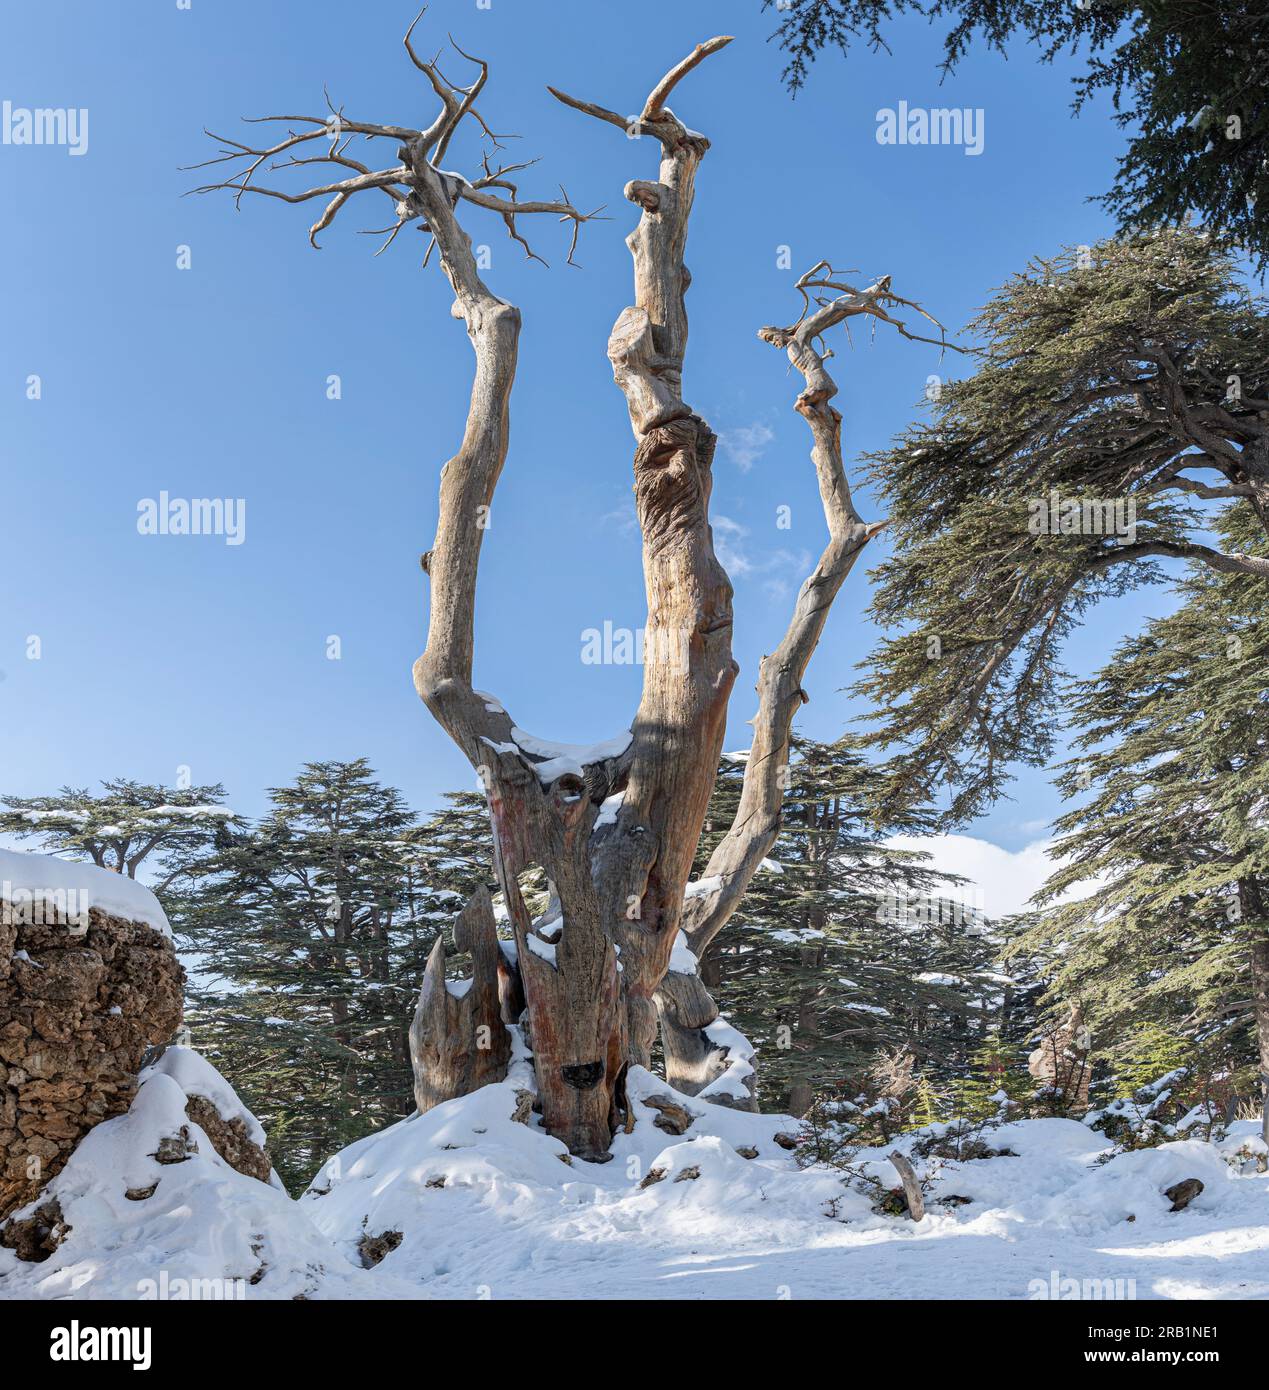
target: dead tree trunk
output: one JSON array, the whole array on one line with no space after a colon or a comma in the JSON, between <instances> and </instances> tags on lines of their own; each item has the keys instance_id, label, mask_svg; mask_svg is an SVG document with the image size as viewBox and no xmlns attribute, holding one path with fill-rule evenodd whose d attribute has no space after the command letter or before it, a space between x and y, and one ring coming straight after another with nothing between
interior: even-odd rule
<instances>
[{"instance_id":1,"label":"dead tree trunk","mask_svg":"<svg viewBox=\"0 0 1269 1390\"><path fill-rule=\"evenodd\" d=\"M666 973L683 911L684 893L720 759L728 699L738 669L731 656L732 588L714 552L708 514L715 436L682 399L681 386L688 331L685 294L691 279L683 260L698 168L710 145L705 137L688 130L664 105L670 93L687 72L731 41L722 36L700 45L657 84L642 107L637 128L661 144L658 181L629 181L624 196L643 210L638 225L626 240L634 261L635 303L619 315L607 345L615 380L625 395L635 441L635 498L642 539L647 608L643 693L632 728L629 763L617 816L595 837L594 874L604 915L621 947L631 1060L646 1066L656 1034L655 993ZM614 125L625 134L629 121L616 113L550 89L566 105Z\"/></svg>"},{"instance_id":2,"label":"dead tree trunk","mask_svg":"<svg viewBox=\"0 0 1269 1390\"><path fill-rule=\"evenodd\" d=\"M469 901L455 926L456 946L472 956L473 974L460 986L446 981L444 941L439 938L430 954L410 1035L410 1051L417 1107L421 1112L505 1076L511 1052L511 1035L506 1025L519 1019L518 1009L509 1017L504 1016L503 1001L506 991L499 978L506 973L498 942L492 904L488 890L482 887Z\"/></svg>"},{"instance_id":3,"label":"dead tree trunk","mask_svg":"<svg viewBox=\"0 0 1269 1390\"><path fill-rule=\"evenodd\" d=\"M799 683L836 591L871 531L854 515L841 466L838 417L827 402L833 391L810 340L830 324L857 313L886 319L887 286L849 292L786 333L795 365L819 373L797 404L809 423L832 540L801 594L790 633L760 674L760 709L740 813L719 854L719 890L685 900L688 876L716 774L736 667L731 655L732 589L714 551L708 516L714 435L681 397L687 336L685 247L697 173L710 142L681 123L665 103L681 80L731 39L711 39L666 73L643 103L636 127L661 146L658 178L627 183L625 196L642 211L628 242L634 261L634 303L617 318L607 349L635 435L634 472L648 607L642 699L629 731L600 748L580 751L534 739L516 725L500 701L473 688L473 619L481 541L509 443L509 405L518 352L520 313L484 284L457 211L468 204L497 213L530 256L518 219L548 212L577 228L589 218L567 202L523 202L508 175L524 165L490 167L471 180L443 169L455 130L470 119L498 146L477 107L489 73L481 59L469 86L456 86L411 46L412 24L405 47L442 107L427 130L358 122L333 109L328 116L284 117L289 133L273 147L256 148L227 139L215 162L236 165L232 178L206 187L297 201L328 199L309 236L313 243L353 195L372 190L392 199L396 218L383 249L412 223L429 233L476 358L470 406L460 450L442 467L437 538L422 562L431 584L428 641L413 671L418 694L477 770L486 793L494 832L496 873L515 944L492 941L489 904L478 895L459 925L476 972L465 992L445 985L443 947L430 960L411 1039L421 1108L501 1075L508 1043L496 1024L520 1022L532 1051L543 1126L581 1156L602 1157L623 1111L626 1066L647 1063L656 1032L658 997L672 1080L685 1073L687 1048L709 1049L704 1073L752 1074L743 1039L726 1029L700 980L663 984L681 924L698 956L732 910L775 834L790 720L804 698ZM351 174L292 193L256 183L258 171L324 163ZM356 140L393 142L399 162L377 171L348 154ZM532 913L520 885L537 868L545 873L550 898L544 911ZM564 104L626 132L628 121L613 111L554 91ZM484 1059L468 1055L491 1036L496 1044ZM811 277L801 287L831 285Z\"/></svg>"}]
</instances>

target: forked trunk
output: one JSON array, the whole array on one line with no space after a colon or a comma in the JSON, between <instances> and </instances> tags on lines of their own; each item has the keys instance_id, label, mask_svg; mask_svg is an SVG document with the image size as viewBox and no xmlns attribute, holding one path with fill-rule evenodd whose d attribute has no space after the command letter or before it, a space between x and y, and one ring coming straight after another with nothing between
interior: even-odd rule
<instances>
[{"instance_id":1,"label":"forked trunk","mask_svg":"<svg viewBox=\"0 0 1269 1390\"><path fill-rule=\"evenodd\" d=\"M797 407L812 427L814 460L831 540L803 588L787 635L761 669L754 743L736 823L724 843L716 884L685 902L685 892L721 755L728 701L738 668L731 657L732 589L714 551L708 513L715 435L682 399L682 376L687 337L685 248L697 173L710 142L681 123L665 103L680 80L730 39L705 42L661 79L645 102L633 129L614 111L551 90L573 109L661 145L658 179L628 182L624 194L642 213L627 241L634 261L635 302L619 315L607 345L615 380L625 396L634 438L634 478L647 601L642 699L627 736L585 757L544 744L516 727L500 703L472 688L473 611L483 524L507 450L509 399L516 358L520 315L486 288L452 209L462 199L499 205L437 171L427 136L403 148L416 205L434 236L478 361L467 427L460 453L443 469L437 543L423 562L432 582L429 646L414 668L418 692L477 769L487 793L494 833L496 874L515 936L515 971L544 1127L580 1155L602 1157L625 1110L626 1067L649 1062L660 1016L672 1083L740 1106L753 1106L752 1048L722 1020L702 981L689 969L666 979L681 925L697 959L732 911L777 832L791 720L805 698L800 682L834 597L871 532L854 513L840 455L840 418L829 402L835 389L812 342L830 325L857 314L887 317L888 281L843 295L784 333L781 344L808 381ZM535 913L523 895L526 878L544 873L548 902ZM463 1070L450 1062L452 1077L419 1086L420 1096L443 1096ZM517 204L519 211L547 211L549 205ZM445 1022L433 1002L433 1032Z\"/></svg>"},{"instance_id":2,"label":"forked trunk","mask_svg":"<svg viewBox=\"0 0 1269 1390\"><path fill-rule=\"evenodd\" d=\"M626 1031L616 953L601 913L600 896L591 877L589 843L596 812L582 779L570 772L541 786L537 775L496 777L490 790L496 869L514 931L525 1004L526 1038L532 1050L543 1126L580 1156L595 1159L606 1154L615 1123L626 1061ZM545 910L533 916L520 886L535 867L545 872L549 893Z\"/></svg>"},{"instance_id":3,"label":"forked trunk","mask_svg":"<svg viewBox=\"0 0 1269 1390\"><path fill-rule=\"evenodd\" d=\"M532 1050L543 1126L581 1156L601 1157L624 1114L624 1074L629 1061L648 1062L657 1024L653 996L665 973L679 926L685 888L721 751L727 701L736 668L730 656L731 588L714 554L707 516L714 436L681 400L680 383L686 335L684 247L696 169L709 143L688 131L660 104L678 78L723 42L714 40L678 67L648 98L641 121L662 146L661 182L628 184L627 195L643 212L629 243L635 260L636 303L620 315L608 347L616 379L626 393L636 441L634 468L648 602L643 697L628 737L591 759L571 760L519 730L499 703L471 688L472 620L481 528L506 452L520 316L485 287L453 213L450 188L419 145L407 148L418 201L436 241L476 354L477 368L464 445L443 471L437 540L424 565L432 581L429 647L414 669L419 694L478 770L489 801L495 844L495 869L514 934L526 1038ZM535 915L524 895L526 878L539 869L545 877L549 901ZM419 1095L444 1097L453 1080L424 1079ZM621 802L595 829L602 804ZM444 1046L416 1056L447 1058Z\"/></svg>"},{"instance_id":4,"label":"forked trunk","mask_svg":"<svg viewBox=\"0 0 1269 1390\"><path fill-rule=\"evenodd\" d=\"M754 742L737 819L708 874L714 886L685 902L685 890L718 765L735 666L731 656L732 588L714 553L708 515L715 436L681 397L689 275L683 260L697 170L710 142L678 121L666 102L682 79L732 40L724 35L701 44L657 82L633 123L613 110L551 91L567 106L661 147L658 178L627 183L624 195L642 211L628 242L634 261L635 302L617 319L607 348L635 435L634 474L648 607L642 699L627 736L584 758L523 734L500 703L472 686L476 583L484 531L508 446L510 397L517 359L521 315L484 283L456 209L473 206L495 213L531 256L518 219L546 213L577 228L591 219L567 201L522 201L510 176L525 164L490 166L470 179L443 168L454 135L470 120L501 149L479 110L489 65L454 48L479 71L467 86L456 85L412 46L422 11L404 35L408 59L426 76L442 108L426 130L353 120L343 113L269 118L292 127L276 144L259 148L234 140L207 164L241 166L215 188L303 202L328 199L308 234L313 245L350 199L367 192L390 197L397 214L384 246L410 225L428 234L455 295L451 314L464 323L476 358L463 444L442 470L436 541L421 563L431 582L427 648L413 668L416 691L478 772L490 806L498 883L516 943L498 942L492 902L482 888L458 924L456 945L473 956L473 981L463 989L446 985L444 947L433 952L410 1036L421 1110L505 1075L512 1047L510 1028L520 1023L532 1048L543 1125L581 1155L602 1155L623 1112L625 1068L649 1060L660 1010L673 1081L687 1071L695 1089L725 1082L734 1103L752 1103L751 1048L722 1021L700 978L661 989L682 924L696 959L731 913L777 830L790 721L805 697L799 684L834 597L870 532L854 513L842 465L833 385L813 344L833 324L862 313L893 324L888 278L861 292L834 283L823 261L797 283L808 307L792 329L772 330L808 383L797 405L815 435L814 458L830 543L803 589L785 641L762 665ZM294 193L262 184L261 168L333 164L339 177ZM398 163L371 170L346 153L355 138L396 144ZM522 885L539 869L548 883L545 910L532 911ZM826 288L841 294L812 313L807 291Z\"/></svg>"}]
</instances>

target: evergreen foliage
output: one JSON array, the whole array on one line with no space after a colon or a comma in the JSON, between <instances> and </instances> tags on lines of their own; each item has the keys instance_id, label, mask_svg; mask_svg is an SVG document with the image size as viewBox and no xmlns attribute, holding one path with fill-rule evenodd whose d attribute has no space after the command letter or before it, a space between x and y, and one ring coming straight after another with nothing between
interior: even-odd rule
<instances>
[{"instance_id":1,"label":"evergreen foliage","mask_svg":"<svg viewBox=\"0 0 1269 1390\"><path fill-rule=\"evenodd\" d=\"M817 53L832 45L846 53L855 42L888 51L886 35L894 18L910 13L946 23L943 71L953 71L977 38L1003 55L1012 39L1027 40L1043 62L1061 55L1085 56L1083 69L1073 78L1075 112L1102 93L1113 99L1115 122L1129 134L1111 189L1098 199L1126 231L1161 225L1180 225L1193 213L1215 234L1245 246L1262 270L1269 258L1269 233L1261 209L1269 202L1269 14L1260 0L1089 0L1061 5L1041 0L764 0L764 9L775 8L783 15L776 35L789 58L784 77L794 93L805 83Z\"/></svg>"},{"instance_id":2,"label":"evergreen foliage","mask_svg":"<svg viewBox=\"0 0 1269 1390\"><path fill-rule=\"evenodd\" d=\"M871 461L872 474L887 503L893 552L878 570L871 615L892 633L874 651L859 690L879 713L868 742L888 752L883 807L922 804L944 782L952 791L948 823L973 819L1001 793L1013 764L1047 765L1062 701L1062 642L1097 601L1161 579L1160 558L1198 559L1218 573L1252 573L1262 589L1269 584L1269 562L1249 549L1269 526L1269 312L1238 283L1231 262L1201 235L1180 232L1067 252L1051 263L1037 262L998 291L973 325L983 342L976 374L945 386L932 412ZM1220 549L1208 544L1203 500L1247 499L1249 523Z\"/></svg>"},{"instance_id":3,"label":"evergreen foliage","mask_svg":"<svg viewBox=\"0 0 1269 1390\"><path fill-rule=\"evenodd\" d=\"M1254 1095L1258 1045L1269 1055L1269 843L1269 586L1255 578L1196 567L1181 587L1182 605L1124 643L1101 673L1075 687L1070 720L1081 730L1058 782L1065 795L1078 803L1057 822L1060 866L1043 890L1048 905L1017 940L1017 949L1045 959L1049 999L1080 1000L1099 1053L1118 1077L1120 1095L1184 1064L1196 1074L1225 1074L1239 1095ZM1248 507L1236 504L1218 522L1225 543L1269 550ZM1071 902L1059 900L1069 891L1081 893Z\"/></svg>"},{"instance_id":4,"label":"evergreen foliage","mask_svg":"<svg viewBox=\"0 0 1269 1390\"><path fill-rule=\"evenodd\" d=\"M144 784L126 778L102 782L102 792L96 795L86 788L63 787L56 795L31 797L7 796L0 799L0 831L21 838L35 837L42 853L87 858L93 863L135 879L143 863L151 873L158 871L158 888L177 880L185 864L213 846L227 841L231 827L242 822L224 805L225 789L219 783L180 789Z\"/></svg>"},{"instance_id":5,"label":"evergreen foliage","mask_svg":"<svg viewBox=\"0 0 1269 1390\"><path fill-rule=\"evenodd\" d=\"M439 932L450 925L479 874L478 860L483 850L470 797L458 797L422 828L397 791L377 783L366 761L308 763L292 785L271 790L272 808L257 825L240 833L197 866L189 892L164 899L181 942L196 954L189 987L192 1038L234 1082L268 1129L275 1165L288 1184L302 1184L329 1152L414 1110L407 1034L426 958Z\"/></svg>"},{"instance_id":6,"label":"evergreen foliage","mask_svg":"<svg viewBox=\"0 0 1269 1390\"><path fill-rule=\"evenodd\" d=\"M867 1088L867 1072L882 1053L906 1053L927 1086L946 1085L967 1066L974 1049L1007 1019L1014 1038L1026 1030L1020 994L994 964L1000 944L982 915L952 899L956 881L932 872L918 854L885 845L868 826L874 774L846 743L822 744L797 739L784 806L782 830L771 857L755 877L737 913L706 954L702 976L728 1019L757 1045L760 1100L764 1108L805 1110L818 1092L852 1095ZM739 792L743 762L724 761L697 857L700 871L717 836L729 826ZM912 811L891 827L894 833L922 833L929 819Z\"/></svg>"}]
</instances>

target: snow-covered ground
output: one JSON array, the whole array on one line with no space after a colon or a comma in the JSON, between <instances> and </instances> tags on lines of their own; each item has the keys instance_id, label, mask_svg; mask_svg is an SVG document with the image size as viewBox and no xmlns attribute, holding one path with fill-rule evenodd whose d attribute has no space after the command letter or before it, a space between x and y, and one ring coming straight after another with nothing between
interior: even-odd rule
<instances>
[{"instance_id":1,"label":"snow-covered ground","mask_svg":"<svg viewBox=\"0 0 1269 1390\"><path fill-rule=\"evenodd\" d=\"M1019 1121L989 1132L989 1143L1014 1155L944 1164L928 1196L923 1222L873 1214L871 1199L845 1189L837 1172L800 1169L774 1137L799 1128L789 1117L750 1115L674 1096L699 1117L680 1138L654 1127L658 1112L640 1099L673 1094L647 1071L631 1081L638 1119L633 1133L615 1139L611 1164L562 1163L563 1145L511 1118L521 1075L351 1146L327 1165L302 1203L322 1231L348 1252L363 1233L402 1232L401 1244L378 1266L441 1298L1029 1298L1065 1279L1133 1280L1136 1297L1269 1297L1269 1176L1238 1174L1223 1155L1251 1137L1253 1125L1238 1126L1221 1147L1191 1139L1097 1163L1106 1139L1075 1120ZM1186 1211L1172 1213L1162 1191L1189 1176L1201 1179L1205 1189ZM881 1150L858 1157L889 1186L898 1186L896 1173ZM954 1194L972 1201L946 1208L939 1199ZM641 1187L653 1169L665 1177Z\"/></svg>"},{"instance_id":2,"label":"snow-covered ground","mask_svg":"<svg viewBox=\"0 0 1269 1390\"><path fill-rule=\"evenodd\" d=\"M1240 1124L1218 1145L1190 1139L1097 1162L1106 1138L1074 1120L1023 1120L988 1132L989 1144L1013 1155L945 1163L926 1197L928 1213L922 1222L873 1213L871 1199L845 1188L837 1172L800 1168L776 1139L798 1128L789 1117L748 1115L678 1095L644 1070L631 1077L636 1126L615 1140L610 1164L568 1161L562 1144L514 1116L532 1082L528 1065L518 1059L507 1080L358 1142L330 1160L301 1201L228 1167L193 1125L198 1152L182 1164L157 1164L158 1140L187 1125L186 1094L208 1094L225 1118L242 1109L229 1088L197 1054L174 1048L145 1077L131 1112L95 1128L45 1195L58 1197L71 1233L49 1260L31 1265L0 1249L0 1298L183 1296L177 1280L233 1280L228 1295L249 1298L778 1298L1027 1299L1097 1281L1103 1293L1146 1298L1269 1298L1269 1178L1230 1158L1254 1128ZM657 1128L657 1097L668 1097L696 1116L681 1136ZM1205 1188L1186 1210L1172 1213L1162 1190L1194 1176ZM859 1157L889 1187L898 1181L883 1151ZM383 1259L367 1270L361 1256L366 1237ZM134 1198L157 1180L154 1196ZM944 1206L951 1194L971 1201Z\"/></svg>"}]
</instances>

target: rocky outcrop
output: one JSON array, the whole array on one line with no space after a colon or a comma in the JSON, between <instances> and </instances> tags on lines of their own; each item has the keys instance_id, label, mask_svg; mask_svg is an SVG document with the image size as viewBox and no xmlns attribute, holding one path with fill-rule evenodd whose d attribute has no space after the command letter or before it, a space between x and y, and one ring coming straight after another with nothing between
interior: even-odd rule
<instances>
[{"instance_id":1,"label":"rocky outcrop","mask_svg":"<svg viewBox=\"0 0 1269 1390\"><path fill-rule=\"evenodd\" d=\"M60 1170L84 1135L97 1124L129 1109L145 1049L170 1039L181 1022L184 975L169 937L157 926L116 916L97 906L75 912L31 911L30 902L14 903L0 897L0 1220L32 1200Z\"/></svg>"},{"instance_id":2,"label":"rocky outcrop","mask_svg":"<svg viewBox=\"0 0 1269 1390\"><path fill-rule=\"evenodd\" d=\"M265 1149L253 1140L246 1123L240 1116L224 1119L213 1103L201 1095L190 1095L186 1108L187 1116L204 1131L217 1154L236 1171L265 1183L270 1181L272 1166Z\"/></svg>"},{"instance_id":3,"label":"rocky outcrop","mask_svg":"<svg viewBox=\"0 0 1269 1390\"><path fill-rule=\"evenodd\" d=\"M386 1231L376 1235L364 1234L358 1244L358 1250L363 1267L369 1269L379 1264L390 1253L399 1247L403 1238L403 1233L399 1231Z\"/></svg>"},{"instance_id":4,"label":"rocky outcrop","mask_svg":"<svg viewBox=\"0 0 1269 1390\"><path fill-rule=\"evenodd\" d=\"M18 1258L31 1263L39 1263L49 1258L71 1231L64 1220L59 1203L55 1199L41 1203L29 1216L7 1222L0 1231L0 1244L15 1251Z\"/></svg>"},{"instance_id":5,"label":"rocky outcrop","mask_svg":"<svg viewBox=\"0 0 1269 1390\"><path fill-rule=\"evenodd\" d=\"M1169 1211L1177 1212L1185 1209L1205 1189L1202 1181L1196 1178L1189 1178L1170 1186L1164 1191L1163 1196L1172 1203Z\"/></svg>"}]
</instances>

